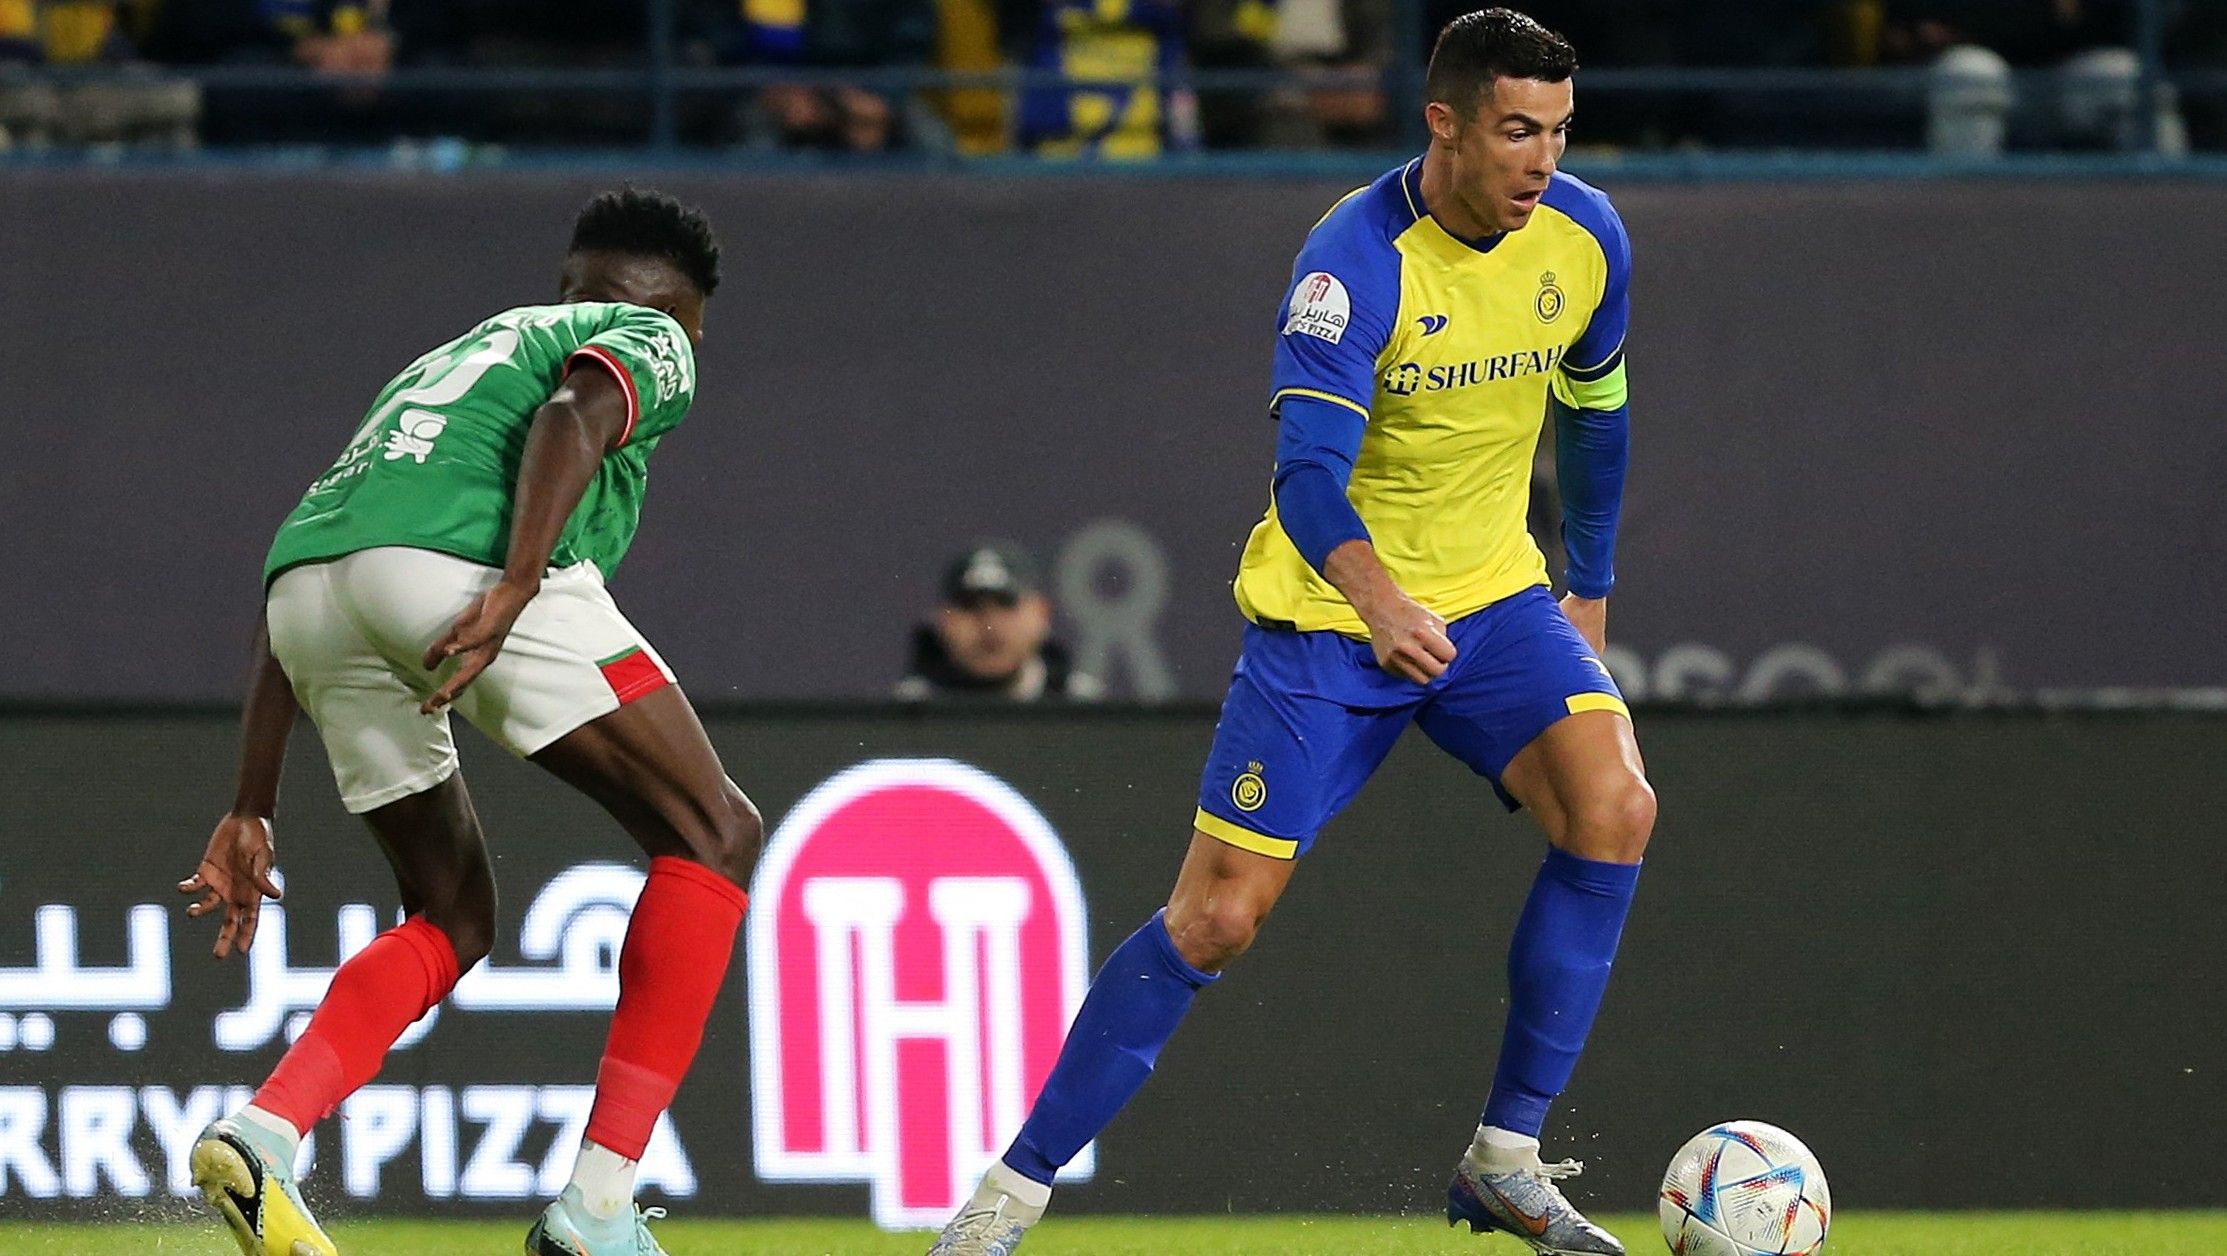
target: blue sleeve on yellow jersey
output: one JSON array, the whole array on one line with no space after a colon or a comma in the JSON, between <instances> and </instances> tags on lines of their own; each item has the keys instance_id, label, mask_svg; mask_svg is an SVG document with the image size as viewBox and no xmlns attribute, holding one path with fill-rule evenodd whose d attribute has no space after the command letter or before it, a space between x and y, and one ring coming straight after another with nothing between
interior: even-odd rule
<instances>
[{"instance_id":1,"label":"blue sleeve on yellow jersey","mask_svg":"<svg viewBox=\"0 0 2227 1256\"><path fill-rule=\"evenodd\" d=\"M1606 195L1574 178L1558 173L1544 199L1585 228L1603 249L1608 271L1601 299L1584 332L1562 360L1563 383L1549 400L1556 427L1558 477L1564 516L1562 533L1567 557L1566 583L1569 591L1584 598L1605 598L1614 584L1614 556L1629 449L1629 408L1624 376L1624 344L1628 329L1631 250L1627 233Z\"/></svg>"},{"instance_id":2,"label":"blue sleeve on yellow jersey","mask_svg":"<svg viewBox=\"0 0 2227 1256\"><path fill-rule=\"evenodd\" d=\"M1363 437L1365 418L1345 407L1307 396L1290 396L1281 401L1274 492L1278 518L1286 534L1311 567L1322 573L1329 553L1348 540L1370 540L1367 529L1346 493Z\"/></svg>"},{"instance_id":3,"label":"blue sleeve on yellow jersey","mask_svg":"<svg viewBox=\"0 0 2227 1256\"><path fill-rule=\"evenodd\" d=\"M1603 411L1573 407L1552 397L1548 405L1555 421L1557 473L1562 502L1567 589L1582 598L1606 598L1615 582L1613 562L1629 448L1629 406Z\"/></svg>"},{"instance_id":4,"label":"blue sleeve on yellow jersey","mask_svg":"<svg viewBox=\"0 0 2227 1256\"><path fill-rule=\"evenodd\" d=\"M1318 572L1337 545L1370 536L1346 493L1375 391L1377 364L1399 316L1400 258L1388 227L1384 198L1372 187L1341 200L1313 229L1297 257L1281 313L1272 376L1271 411L1280 421L1274 493L1279 521L1301 555Z\"/></svg>"},{"instance_id":5,"label":"blue sleeve on yellow jersey","mask_svg":"<svg viewBox=\"0 0 2227 1256\"><path fill-rule=\"evenodd\" d=\"M1398 313L1401 261L1387 231L1382 200L1365 191L1343 200L1313 229L1297 257L1281 313L1272 376L1272 412L1287 396L1309 397L1341 405L1365 417L1373 397L1378 357L1390 340Z\"/></svg>"}]
</instances>

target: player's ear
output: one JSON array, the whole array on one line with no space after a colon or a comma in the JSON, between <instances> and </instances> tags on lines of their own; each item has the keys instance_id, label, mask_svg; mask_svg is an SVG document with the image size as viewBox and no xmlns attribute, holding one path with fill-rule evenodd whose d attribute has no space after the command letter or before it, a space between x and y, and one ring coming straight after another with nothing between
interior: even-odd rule
<instances>
[{"instance_id":1,"label":"player's ear","mask_svg":"<svg viewBox=\"0 0 2227 1256\"><path fill-rule=\"evenodd\" d=\"M1454 110L1446 103L1434 100L1427 103L1425 109L1427 126L1432 136L1439 142L1451 144L1457 139L1459 132L1459 119Z\"/></svg>"}]
</instances>

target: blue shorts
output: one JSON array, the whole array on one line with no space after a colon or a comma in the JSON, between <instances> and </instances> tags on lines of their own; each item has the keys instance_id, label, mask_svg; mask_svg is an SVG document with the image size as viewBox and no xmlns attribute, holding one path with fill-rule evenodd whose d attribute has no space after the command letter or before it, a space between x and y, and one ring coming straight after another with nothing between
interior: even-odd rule
<instances>
[{"instance_id":1,"label":"blue shorts","mask_svg":"<svg viewBox=\"0 0 2227 1256\"><path fill-rule=\"evenodd\" d=\"M1329 631L1300 632L1248 626L1202 781L1195 827L1240 848L1284 859L1304 854L1321 828L1347 805L1384 759L1409 723L1417 723L1434 742L1488 780L1510 811L1518 807L1498 779L1512 758L1557 720L1592 709L1629 713L1612 678L1544 586L1535 586L1452 622L1447 631L1458 652L1447 672L1425 687L1379 668L1369 644Z\"/></svg>"}]
</instances>

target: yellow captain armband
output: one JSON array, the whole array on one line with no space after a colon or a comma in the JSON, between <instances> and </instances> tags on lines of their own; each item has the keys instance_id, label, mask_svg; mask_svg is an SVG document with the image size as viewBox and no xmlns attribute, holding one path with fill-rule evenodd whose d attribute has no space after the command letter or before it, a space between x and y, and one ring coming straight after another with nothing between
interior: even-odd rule
<instances>
[{"instance_id":1,"label":"yellow captain armband","mask_svg":"<svg viewBox=\"0 0 2227 1256\"><path fill-rule=\"evenodd\" d=\"M1622 361L1618 361L1612 370L1596 379L1573 379L1567 371L1556 371L1550 384L1555 397L1566 405L1581 409L1604 411L1623 407L1629 400L1626 368Z\"/></svg>"}]
</instances>

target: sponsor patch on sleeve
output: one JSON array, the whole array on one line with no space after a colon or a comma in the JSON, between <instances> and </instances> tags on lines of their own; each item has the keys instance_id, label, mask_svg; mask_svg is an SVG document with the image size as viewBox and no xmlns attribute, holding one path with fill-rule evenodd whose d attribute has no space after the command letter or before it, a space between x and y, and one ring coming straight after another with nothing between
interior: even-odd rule
<instances>
[{"instance_id":1,"label":"sponsor patch on sleeve","mask_svg":"<svg viewBox=\"0 0 2227 1256\"><path fill-rule=\"evenodd\" d=\"M1335 344L1341 340L1350 320L1350 299L1347 289L1337 277L1326 272L1316 271L1303 276L1294 287L1283 332L1287 336L1297 334L1309 335Z\"/></svg>"}]
</instances>

